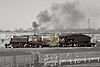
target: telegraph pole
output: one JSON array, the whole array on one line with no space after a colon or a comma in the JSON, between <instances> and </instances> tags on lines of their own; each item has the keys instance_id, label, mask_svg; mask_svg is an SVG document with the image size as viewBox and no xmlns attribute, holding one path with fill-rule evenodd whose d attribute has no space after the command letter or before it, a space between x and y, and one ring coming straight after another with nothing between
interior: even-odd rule
<instances>
[{"instance_id":1,"label":"telegraph pole","mask_svg":"<svg viewBox=\"0 0 100 67\"><path fill-rule=\"evenodd\" d=\"M88 20L88 34L90 34L90 17Z\"/></svg>"}]
</instances>

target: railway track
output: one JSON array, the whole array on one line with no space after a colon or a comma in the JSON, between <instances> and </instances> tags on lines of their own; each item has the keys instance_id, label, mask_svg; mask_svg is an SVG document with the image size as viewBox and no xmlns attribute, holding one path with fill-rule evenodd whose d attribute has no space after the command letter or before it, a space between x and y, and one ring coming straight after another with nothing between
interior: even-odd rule
<instances>
[{"instance_id":1,"label":"railway track","mask_svg":"<svg viewBox=\"0 0 100 67\"><path fill-rule=\"evenodd\" d=\"M59 60L59 62L60 65L69 65L76 64L80 64L93 63L98 63L96 62L100 63L100 57L93 57L91 58L87 58L75 59L62 60ZM58 62L57 60L53 60L45 62L44 66L45 65L46 65L50 63L52 63L57 64Z\"/></svg>"}]
</instances>

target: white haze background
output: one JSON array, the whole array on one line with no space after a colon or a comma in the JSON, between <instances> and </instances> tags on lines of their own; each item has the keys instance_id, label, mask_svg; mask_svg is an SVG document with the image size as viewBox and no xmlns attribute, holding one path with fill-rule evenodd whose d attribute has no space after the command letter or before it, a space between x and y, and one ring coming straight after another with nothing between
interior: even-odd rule
<instances>
[{"instance_id":1,"label":"white haze background","mask_svg":"<svg viewBox=\"0 0 100 67\"><path fill-rule=\"evenodd\" d=\"M50 28L60 28L62 26L64 29L65 28L69 28L67 27L72 28L70 27L77 28L87 28L88 26L88 18L92 19L90 24L91 28L99 28L100 24L100 0L0 0L0 29L9 29L14 30L16 28L22 28L27 29L25 28L30 28L32 27L32 23L35 19L37 22L37 15L38 15L43 11L47 10L51 15L49 16L52 16L52 20L49 21L52 23L48 23ZM65 7L66 9L62 11L57 11L57 12L61 12L60 13L56 14L57 13L53 14L54 11L51 11L51 8L53 4L57 4L60 5L59 9L61 10L61 4L63 8L65 6L67 7ZM72 11L76 11L76 13L75 13ZM56 18L58 19L59 17L59 20L56 20ZM61 13L65 13L62 15ZM72 5L73 3L74 5L74 6ZM67 4L70 3L69 5ZM70 10L69 8L70 6ZM70 12L71 10L72 12ZM57 25L55 25L56 23ZM58 25L60 25L62 25L60 26ZM64 11L66 12L63 12ZM51 12L53 13L50 13ZM77 13L78 12L80 13ZM74 14L71 14L72 13ZM67 15L68 14L70 15ZM78 15L75 15L76 14Z\"/></svg>"}]
</instances>

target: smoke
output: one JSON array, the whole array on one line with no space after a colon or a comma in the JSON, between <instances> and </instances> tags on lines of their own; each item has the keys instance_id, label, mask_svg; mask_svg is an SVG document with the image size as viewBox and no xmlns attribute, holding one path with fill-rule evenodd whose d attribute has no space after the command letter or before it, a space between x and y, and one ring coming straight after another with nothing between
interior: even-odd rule
<instances>
[{"instance_id":1,"label":"smoke","mask_svg":"<svg viewBox=\"0 0 100 67\"><path fill-rule=\"evenodd\" d=\"M51 9L51 11L45 10L40 12L37 17L39 23L41 28L43 27L47 29L59 29L74 28L78 28L79 27L79 23L84 19L84 16L82 12L78 7L79 6L79 2L69 2L61 4L56 3L52 4Z\"/></svg>"},{"instance_id":2,"label":"smoke","mask_svg":"<svg viewBox=\"0 0 100 67\"><path fill-rule=\"evenodd\" d=\"M38 26L39 28L39 26L35 20L32 24L32 27L36 29Z\"/></svg>"},{"instance_id":3,"label":"smoke","mask_svg":"<svg viewBox=\"0 0 100 67\"><path fill-rule=\"evenodd\" d=\"M37 15L38 22L42 23L46 23L46 22L50 21L50 17L48 11L46 10L42 11Z\"/></svg>"}]
</instances>

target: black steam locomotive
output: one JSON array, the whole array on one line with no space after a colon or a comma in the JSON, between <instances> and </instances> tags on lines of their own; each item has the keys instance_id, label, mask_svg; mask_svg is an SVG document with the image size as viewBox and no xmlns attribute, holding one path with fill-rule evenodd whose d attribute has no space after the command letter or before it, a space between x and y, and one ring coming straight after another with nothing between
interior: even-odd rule
<instances>
[{"instance_id":1,"label":"black steam locomotive","mask_svg":"<svg viewBox=\"0 0 100 67\"><path fill-rule=\"evenodd\" d=\"M59 42L60 46L71 47L88 47L95 46L95 43L91 43L91 37L86 35L80 34L66 34L68 35L64 34L66 35L62 34L59 36L60 40Z\"/></svg>"},{"instance_id":2,"label":"black steam locomotive","mask_svg":"<svg viewBox=\"0 0 100 67\"><path fill-rule=\"evenodd\" d=\"M91 37L83 34L61 34L59 35L44 35L46 36L42 35L29 35L15 36L12 38L11 39L10 43L9 44L5 44L6 49L7 47L20 48L32 48L47 47L88 47L95 46L95 43L91 43Z\"/></svg>"}]
</instances>

